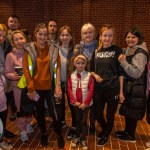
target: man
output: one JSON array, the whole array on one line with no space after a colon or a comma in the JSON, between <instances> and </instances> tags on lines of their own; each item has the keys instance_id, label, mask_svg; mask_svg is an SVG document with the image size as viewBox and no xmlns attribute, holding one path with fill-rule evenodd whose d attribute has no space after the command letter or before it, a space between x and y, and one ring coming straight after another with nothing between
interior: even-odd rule
<instances>
[{"instance_id":1,"label":"man","mask_svg":"<svg viewBox=\"0 0 150 150\"><path fill-rule=\"evenodd\" d=\"M49 40L57 43L58 41L57 27L57 21L54 19L50 19L48 25L49 39Z\"/></svg>"},{"instance_id":2,"label":"man","mask_svg":"<svg viewBox=\"0 0 150 150\"><path fill-rule=\"evenodd\" d=\"M9 16L8 19L7 24L9 28L9 30L7 32L7 37L10 42L11 33L15 30L19 29L20 25L19 21L19 17L17 15L13 14Z\"/></svg>"}]
</instances>

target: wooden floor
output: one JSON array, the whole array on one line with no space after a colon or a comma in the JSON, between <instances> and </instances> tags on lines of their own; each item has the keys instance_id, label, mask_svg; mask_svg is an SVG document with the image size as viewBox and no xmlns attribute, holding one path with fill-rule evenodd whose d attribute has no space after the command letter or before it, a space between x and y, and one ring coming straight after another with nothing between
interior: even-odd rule
<instances>
[{"instance_id":1,"label":"wooden floor","mask_svg":"<svg viewBox=\"0 0 150 150\"><path fill-rule=\"evenodd\" d=\"M98 147L96 146L97 140L95 135L90 135L88 132L87 140L89 148L89 150L144 150L147 148L145 144L146 142L150 141L150 125L147 124L145 119L141 120L143 121L138 122L138 126L136 131L136 135L137 141L134 145L133 143L122 142L117 139L114 133L116 130L120 130L123 129L124 123L124 118L118 115L118 110L115 117L115 124L111 135L108 143L103 147ZM45 148L43 148L40 144L40 133L39 129L35 120L33 119L32 123L34 128L34 134L29 135L29 140L27 143L23 143L21 142L19 132L15 124L15 121L11 122L13 121L8 120L7 123L7 129L8 129L14 133L16 135L14 139L4 139L9 143L10 143L14 146L14 150L59 150L58 146L57 148L56 136L51 127L50 129L51 122L51 118L48 117L46 118L47 122L47 128L49 139L49 143L47 147ZM71 119L71 115L67 105L66 108L67 106L66 116L67 128L63 129L63 134L65 138L68 130L68 126L70 126ZM73 150L71 147L71 141L68 141L65 139L65 146L64 150ZM97 125L97 131L100 131L100 128L98 124ZM74 150L80 150L83 148L79 147Z\"/></svg>"}]
</instances>

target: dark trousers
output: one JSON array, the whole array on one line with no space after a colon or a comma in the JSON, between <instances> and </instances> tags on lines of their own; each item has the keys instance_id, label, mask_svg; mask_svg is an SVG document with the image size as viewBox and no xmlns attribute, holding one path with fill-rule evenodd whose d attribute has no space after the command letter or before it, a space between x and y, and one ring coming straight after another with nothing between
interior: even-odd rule
<instances>
[{"instance_id":1,"label":"dark trousers","mask_svg":"<svg viewBox=\"0 0 150 150\"><path fill-rule=\"evenodd\" d=\"M36 102L35 103L38 124L40 128L42 134L45 134L46 133L46 129L45 112L45 107L44 102L45 98L48 106L49 113L51 114L53 120L54 126L55 131L58 136L62 135L61 134L61 125L62 109L62 105L58 105L54 103L53 98L51 92L51 90L36 90L40 97L38 101Z\"/></svg>"},{"instance_id":2,"label":"dark trousers","mask_svg":"<svg viewBox=\"0 0 150 150\"><path fill-rule=\"evenodd\" d=\"M115 112L116 112L118 104L119 96L118 97L119 91L119 89L112 89L111 91L107 91L100 88L95 88L95 102L96 114L96 118L102 129L102 132L103 136L107 138L110 134L112 130L114 123ZM105 104L107 104L106 117L106 121L104 117L104 112Z\"/></svg>"},{"instance_id":3,"label":"dark trousers","mask_svg":"<svg viewBox=\"0 0 150 150\"><path fill-rule=\"evenodd\" d=\"M3 130L5 130L6 124L7 110L6 110L2 112L0 112L0 118L2 122L3 126ZM0 136L2 136L0 140L1 143L3 140L3 134Z\"/></svg>"},{"instance_id":4,"label":"dark trousers","mask_svg":"<svg viewBox=\"0 0 150 150\"><path fill-rule=\"evenodd\" d=\"M90 125L96 126L95 125L95 108L94 104L90 106L90 113L89 115L90 119Z\"/></svg>"},{"instance_id":5,"label":"dark trousers","mask_svg":"<svg viewBox=\"0 0 150 150\"><path fill-rule=\"evenodd\" d=\"M65 121L65 109L66 111L65 104L65 92L63 92L62 95L62 108L63 106L62 111L62 119L60 120Z\"/></svg>"},{"instance_id":6,"label":"dark trousers","mask_svg":"<svg viewBox=\"0 0 150 150\"><path fill-rule=\"evenodd\" d=\"M7 106L9 103L10 105L11 112L16 112L17 110L15 103L13 92L14 91L9 91L11 92L6 93L7 102Z\"/></svg>"},{"instance_id":7,"label":"dark trousers","mask_svg":"<svg viewBox=\"0 0 150 150\"><path fill-rule=\"evenodd\" d=\"M80 109L76 106L72 107L74 108L76 120L75 119L76 125L76 137L82 139L80 140L85 140L87 129L87 120L89 109L90 108L86 108L83 110Z\"/></svg>"},{"instance_id":8,"label":"dark trousers","mask_svg":"<svg viewBox=\"0 0 150 150\"><path fill-rule=\"evenodd\" d=\"M135 137L135 133L137 125L137 121L139 120L132 119L127 117L125 117L125 130L131 137Z\"/></svg>"},{"instance_id":9,"label":"dark trousers","mask_svg":"<svg viewBox=\"0 0 150 150\"><path fill-rule=\"evenodd\" d=\"M71 106L70 100L68 94L67 95L68 104L69 106L72 118L72 127L75 127L76 125L76 121L75 123L76 118L74 106L72 104Z\"/></svg>"}]
</instances>

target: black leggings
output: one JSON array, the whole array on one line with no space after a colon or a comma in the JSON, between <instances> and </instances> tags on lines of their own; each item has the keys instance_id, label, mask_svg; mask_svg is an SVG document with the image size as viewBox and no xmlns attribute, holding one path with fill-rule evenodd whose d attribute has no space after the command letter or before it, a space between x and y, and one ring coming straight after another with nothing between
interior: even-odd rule
<instances>
[{"instance_id":1,"label":"black leggings","mask_svg":"<svg viewBox=\"0 0 150 150\"><path fill-rule=\"evenodd\" d=\"M47 104L48 106L48 110L52 117L54 125L54 128L57 135L60 136L61 134L61 126L62 110L62 104L60 104L56 105L53 101L51 93L51 90L36 90L40 97L38 101L36 102L35 103L36 110L37 114L37 118L38 124L40 128L42 134L45 134L46 132L46 128L45 113L45 109L44 100L46 99Z\"/></svg>"},{"instance_id":2,"label":"black leggings","mask_svg":"<svg viewBox=\"0 0 150 150\"><path fill-rule=\"evenodd\" d=\"M118 105L119 95L118 97L119 91L119 89L113 89L109 91L106 91L100 88L95 88L95 102L96 112L96 116L97 120L100 125L102 129L102 133L104 137L108 138L108 137L110 134L112 130L114 123L115 112L116 112ZM107 104L106 119L105 121L104 112L105 104Z\"/></svg>"},{"instance_id":3,"label":"black leggings","mask_svg":"<svg viewBox=\"0 0 150 150\"><path fill-rule=\"evenodd\" d=\"M135 133L137 125L137 120L126 117L125 118L125 130L130 136L135 138Z\"/></svg>"}]
</instances>

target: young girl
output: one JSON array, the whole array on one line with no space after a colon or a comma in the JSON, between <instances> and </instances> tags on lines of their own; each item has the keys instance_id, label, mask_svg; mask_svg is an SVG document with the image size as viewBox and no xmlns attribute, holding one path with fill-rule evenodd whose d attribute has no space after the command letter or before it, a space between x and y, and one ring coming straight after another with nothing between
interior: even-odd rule
<instances>
[{"instance_id":1,"label":"young girl","mask_svg":"<svg viewBox=\"0 0 150 150\"><path fill-rule=\"evenodd\" d=\"M82 40L81 40L80 44L76 45L74 53L75 55L80 53L85 55L90 61L92 57L92 55L94 51L98 46L98 41L95 39L96 31L95 27L90 23L87 23L83 25L81 29L81 36ZM95 131L95 110L94 105L91 105L90 108L90 133L94 133ZM93 102L94 104L94 99Z\"/></svg>"},{"instance_id":2,"label":"young girl","mask_svg":"<svg viewBox=\"0 0 150 150\"><path fill-rule=\"evenodd\" d=\"M64 140L61 134L61 119L62 109L59 109L53 102L52 95L54 94L53 91L52 79L53 75L54 68L54 64L57 63L56 74L56 78L55 95L59 98L61 94L60 79L60 58L58 48L53 45L53 43L48 43L47 39L48 35L48 33L46 25L42 23L37 25L34 32L36 39L34 42L28 43L25 47L26 53L25 51L24 64L24 74L26 79L29 98L34 101L37 94L40 96L39 100L35 102L36 111L37 115L37 120L41 133L41 145L45 147L46 146L48 145L48 136L46 127L45 114L45 107L44 102L45 98L48 106L48 109L53 119L54 128L57 135L57 138L58 146L61 150L64 146ZM32 61L32 67L33 74L32 78L29 72L28 56L30 56L30 57Z\"/></svg>"},{"instance_id":3,"label":"young girl","mask_svg":"<svg viewBox=\"0 0 150 150\"><path fill-rule=\"evenodd\" d=\"M68 26L65 26L61 27L61 28L59 32L59 37L60 41L59 52L61 60L61 78L62 94L63 111L62 120L62 128L66 127L65 116L65 98L66 88L67 78L69 74L69 69L68 69L70 62L71 59L73 55L73 49L74 45L73 40L71 28Z\"/></svg>"},{"instance_id":4,"label":"young girl","mask_svg":"<svg viewBox=\"0 0 150 150\"><path fill-rule=\"evenodd\" d=\"M81 143L82 149L86 150L88 148L85 137L86 139L87 124L87 120L89 109L93 102L92 100L94 91L94 83L93 79L91 75L87 70L87 60L85 56L80 54L81 55L77 55L74 59L74 64L75 70L68 79L68 82L67 89L71 104L73 105L73 108L75 112L76 131L76 136L71 145L73 148L77 147L78 144Z\"/></svg>"},{"instance_id":5,"label":"young girl","mask_svg":"<svg viewBox=\"0 0 150 150\"><path fill-rule=\"evenodd\" d=\"M102 130L98 137L97 137L99 140L97 146L101 146L105 145L108 140L110 134L112 130L114 123L114 119L115 113L117 109L118 103L118 101L122 102L124 100L123 91L123 76L121 76L121 71L119 70L120 64L118 60L119 55L122 53L122 50L114 44L115 36L115 34L113 26L109 25L105 25L101 28L100 33L99 46L95 51L93 54L91 61L90 68L92 76L95 78L95 92L94 96L95 100L96 116L98 122L101 126ZM107 104L107 111L106 120L104 117L104 112L105 104Z\"/></svg>"},{"instance_id":6,"label":"young girl","mask_svg":"<svg viewBox=\"0 0 150 150\"><path fill-rule=\"evenodd\" d=\"M17 87L18 82L21 77L20 75L15 72L15 68L14 67L18 66L22 67L23 59L24 55L24 51L23 47L26 42L26 39L24 33L19 30L15 30L12 34L11 36L11 40L14 47L14 49L7 55L5 65L5 74L7 78L11 80L12 84L13 91L15 100L15 104L17 108L17 118L16 123L18 128L21 133L21 140L24 142L28 140L28 136L27 133L31 133L33 132L33 128L31 127L30 123L32 119L32 117L30 116L22 116L20 113L20 105L21 91L22 90Z\"/></svg>"}]
</instances>

